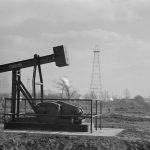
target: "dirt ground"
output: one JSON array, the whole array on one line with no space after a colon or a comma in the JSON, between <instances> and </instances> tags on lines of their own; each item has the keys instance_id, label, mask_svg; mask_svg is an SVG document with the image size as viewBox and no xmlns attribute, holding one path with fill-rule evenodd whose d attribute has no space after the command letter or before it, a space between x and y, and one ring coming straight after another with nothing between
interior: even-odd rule
<instances>
[{"instance_id":1,"label":"dirt ground","mask_svg":"<svg viewBox=\"0 0 150 150\"><path fill-rule=\"evenodd\" d=\"M100 137L80 136L58 135L47 135L39 134L17 133L9 133L3 132L3 128L0 126L0 150L150 150L150 108L147 104L140 100L135 101L131 100L129 101L117 101L109 103L103 104L104 113L102 119L102 127L107 128L120 128L125 129L120 133L113 137Z\"/></svg>"},{"instance_id":2,"label":"dirt ground","mask_svg":"<svg viewBox=\"0 0 150 150\"><path fill-rule=\"evenodd\" d=\"M128 116L126 114L125 116L118 114L107 114L107 115L103 117L103 126L108 127L119 128L123 128L125 129L121 133L116 136L112 137L99 137L79 136L57 135L45 135L39 134L15 133L11 133L3 132L3 128L1 126L0 135L0 150L21 150L55 150L149 150L150 148L150 119L148 118Z\"/></svg>"},{"instance_id":3,"label":"dirt ground","mask_svg":"<svg viewBox=\"0 0 150 150\"><path fill-rule=\"evenodd\" d=\"M133 150L148 150L150 147L150 142L147 140L142 139L140 140L134 139L130 139L119 137L89 137L69 136L43 135L23 134L12 134L8 133L10 134L4 134L1 140L0 145L0 150L49 150Z\"/></svg>"}]
</instances>

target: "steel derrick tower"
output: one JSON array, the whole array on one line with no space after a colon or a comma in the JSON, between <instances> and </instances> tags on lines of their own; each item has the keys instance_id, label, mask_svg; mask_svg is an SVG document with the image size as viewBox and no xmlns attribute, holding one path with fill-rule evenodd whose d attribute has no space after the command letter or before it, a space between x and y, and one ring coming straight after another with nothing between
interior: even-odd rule
<instances>
[{"instance_id":1,"label":"steel derrick tower","mask_svg":"<svg viewBox=\"0 0 150 150\"><path fill-rule=\"evenodd\" d=\"M95 46L95 48L93 52L94 52L94 56L92 68L92 73L91 77L90 90L91 97L94 99L102 100L102 86L101 75L100 60L100 48L97 46Z\"/></svg>"}]
</instances>

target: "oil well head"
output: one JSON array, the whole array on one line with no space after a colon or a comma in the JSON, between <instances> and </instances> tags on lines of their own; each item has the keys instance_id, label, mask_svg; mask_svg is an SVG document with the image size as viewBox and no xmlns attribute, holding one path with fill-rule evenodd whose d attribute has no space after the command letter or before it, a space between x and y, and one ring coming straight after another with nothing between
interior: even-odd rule
<instances>
[{"instance_id":1,"label":"oil well head","mask_svg":"<svg viewBox=\"0 0 150 150\"><path fill-rule=\"evenodd\" d=\"M53 54L40 57L40 56L36 54L35 53L34 58L20 61L15 62L2 65L0 65L0 73L6 72L8 71L12 71L12 91L11 112L13 117L11 118L15 119L16 117L15 113L17 112L17 116L19 116L20 98L20 93L24 94L23 95L28 101L35 113L37 113L37 111L35 108L36 105L34 100L36 97L36 93L35 89L36 83L35 81L36 77L36 72L38 68L39 73L40 83L39 83L41 91L41 99L43 99L43 82L41 65L44 64L55 62L58 67L68 66L69 65L67 56L66 55L67 52L66 51L63 45L55 47L53 47L54 54L53 52ZM29 67L33 67L32 87L33 91L32 90L33 95L31 95L27 88L26 88L21 80L21 69L27 68Z\"/></svg>"},{"instance_id":2,"label":"oil well head","mask_svg":"<svg viewBox=\"0 0 150 150\"><path fill-rule=\"evenodd\" d=\"M35 53L34 58L20 61L2 65L0 65L0 73L8 71L12 71L12 86L11 111L11 120L8 122L4 123L4 127L7 128L20 128L21 125L24 128L29 128L34 129L38 127L39 129L47 128L51 130L53 129L60 130L68 130L68 127L71 131L73 129L80 128L81 122L81 116L83 115L81 109L77 107L67 103L59 101L51 102L44 102L43 95L43 82L41 66L43 64L55 62L56 66L61 67L70 65L69 64L66 48L62 45L59 46L53 47L53 51L54 53L50 55L40 57L40 56L36 54ZM21 80L21 75L20 71L24 68L28 68L29 67L33 67L33 72L32 85L33 92L32 90L33 95L31 95L27 88L26 88ZM24 97L28 102L32 109L34 113L34 117L23 117L25 118L20 117L20 94L22 93ZM35 81L37 68L39 72L40 83L37 85L40 85L41 89L41 102L37 104L36 101L36 94L35 87L36 83ZM87 129L87 126L83 127Z\"/></svg>"},{"instance_id":3,"label":"oil well head","mask_svg":"<svg viewBox=\"0 0 150 150\"><path fill-rule=\"evenodd\" d=\"M43 96L43 82L41 65L44 64L55 62L56 66L61 67L70 65L69 64L68 58L66 50L62 44L61 46L53 47L53 54L40 57L40 56L35 53L34 58L20 61L2 65L0 65L0 73L10 71L12 71L12 96L9 100L10 108L10 114L4 113L4 119L8 115L9 120L4 121L4 129L21 129L42 130L69 131L88 132L88 124L82 124L82 120L84 119L85 115L82 110L83 109L70 103L65 102L61 99L57 100L48 99L51 101L47 101ZM29 67L33 67L32 87L33 91L33 95L31 95L27 88L26 88L21 80L21 69ZM26 113L26 110L22 115L21 109L20 96L22 92L26 103L27 101L32 111L32 116ZM39 75L40 83L39 83L41 91L41 96L37 103L35 87L36 72L38 69ZM86 114L87 118L91 117L91 133L92 131L92 123L93 117L97 119L97 112L93 115L92 106L92 101L90 101L91 105L91 113ZM96 109L97 111L97 104Z\"/></svg>"}]
</instances>

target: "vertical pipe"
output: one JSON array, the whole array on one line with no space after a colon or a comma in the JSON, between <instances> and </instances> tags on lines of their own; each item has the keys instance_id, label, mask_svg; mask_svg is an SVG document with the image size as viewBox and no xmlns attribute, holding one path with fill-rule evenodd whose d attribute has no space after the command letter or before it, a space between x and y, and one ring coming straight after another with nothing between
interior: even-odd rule
<instances>
[{"instance_id":1,"label":"vertical pipe","mask_svg":"<svg viewBox=\"0 0 150 150\"><path fill-rule=\"evenodd\" d=\"M102 101L100 101L100 131L102 128Z\"/></svg>"},{"instance_id":2,"label":"vertical pipe","mask_svg":"<svg viewBox=\"0 0 150 150\"><path fill-rule=\"evenodd\" d=\"M26 115L26 99L24 100L25 104L25 117Z\"/></svg>"},{"instance_id":3,"label":"vertical pipe","mask_svg":"<svg viewBox=\"0 0 150 150\"><path fill-rule=\"evenodd\" d=\"M41 86L41 102L43 102L44 95L44 91L43 84Z\"/></svg>"},{"instance_id":4,"label":"vertical pipe","mask_svg":"<svg viewBox=\"0 0 150 150\"><path fill-rule=\"evenodd\" d=\"M97 107L97 99L96 102L96 116L95 121L96 131L97 129L97 116L98 112Z\"/></svg>"},{"instance_id":5,"label":"vertical pipe","mask_svg":"<svg viewBox=\"0 0 150 150\"><path fill-rule=\"evenodd\" d=\"M11 106L12 120L16 119L15 118L16 104L16 70L13 70L12 73L12 95Z\"/></svg>"},{"instance_id":6,"label":"vertical pipe","mask_svg":"<svg viewBox=\"0 0 150 150\"><path fill-rule=\"evenodd\" d=\"M41 90L41 102L43 102L44 93L43 82L42 72L40 62L39 56L38 55L37 60L38 66L39 74L41 85L40 84L41 88L40 86Z\"/></svg>"},{"instance_id":7,"label":"vertical pipe","mask_svg":"<svg viewBox=\"0 0 150 150\"><path fill-rule=\"evenodd\" d=\"M33 78L32 82L33 90L33 98L36 99L36 91L35 86L36 72L36 67L38 66L39 75L40 81L41 96L41 102L43 102L44 92L43 83L42 72L41 68L39 55L35 54L34 56L35 66L34 64Z\"/></svg>"},{"instance_id":8,"label":"vertical pipe","mask_svg":"<svg viewBox=\"0 0 150 150\"><path fill-rule=\"evenodd\" d=\"M92 104L92 100L90 100L91 102L91 123L90 128L91 128L90 132L92 133L92 129L93 121L93 113L92 106L93 108Z\"/></svg>"},{"instance_id":9,"label":"vertical pipe","mask_svg":"<svg viewBox=\"0 0 150 150\"><path fill-rule=\"evenodd\" d=\"M4 124L6 120L5 116L6 114L6 99L5 97L4 109Z\"/></svg>"},{"instance_id":10,"label":"vertical pipe","mask_svg":"<svg viewBox=\"0 0 150 150\"><path fill-rule=\"evenodd\" d=\"M17 118L19 118L20 106L20 90L17 86ZM21 77L21 73L20 70L17 70L17 81L20 81Z\"/></svg>"},{"instance_id":11,"label":"vertical pipe","mask_svg":"<svg viewBox=\"0 0 150 150\"><path fill-rule=\"evenodd\" d=\"M35 102L36 96L36 89L35 85L36 73L36 66L37 68L36 63L36 57L35 59L36 56L34 54L34 59L35 63L33 71L32 84L32 88L33 98L32 103L35 104L36 104L36 100Z\"/></svg>"}]
</instances>

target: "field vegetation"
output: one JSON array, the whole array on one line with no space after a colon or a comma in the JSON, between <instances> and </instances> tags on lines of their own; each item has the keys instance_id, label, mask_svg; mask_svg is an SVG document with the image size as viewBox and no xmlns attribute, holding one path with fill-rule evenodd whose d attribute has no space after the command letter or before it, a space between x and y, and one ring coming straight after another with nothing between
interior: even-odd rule
<instances>
[{"instance_id":1,"label":"field vegetation","mask_svg":"<svg viewBox=\"0 0 150 150\"><path fill-rule=\"evenodd\" d=\"M133 99L117 99L113 101L106 101L102 103L103 112L102 121L102 128L123 128L124 130L115 137L88 137L80 136L82 137L74 136L47 135L39 134L15 133L11 133L3 132L3 126L0 127L0 150L8 149L15 150L25 149L28 150L72 150L111 150L150 150L150 105L144 101L144 98L140 96L137 96ZM90 106L84 102L77 104L82 107L83 107L84 111L88 111ZM2 123L3 105L3 101L0 102L1 121ZM100 107L99 104L98 102L98 107ZM76 104L78 103L73 102Z\"/></svg>"}]
</instances>

